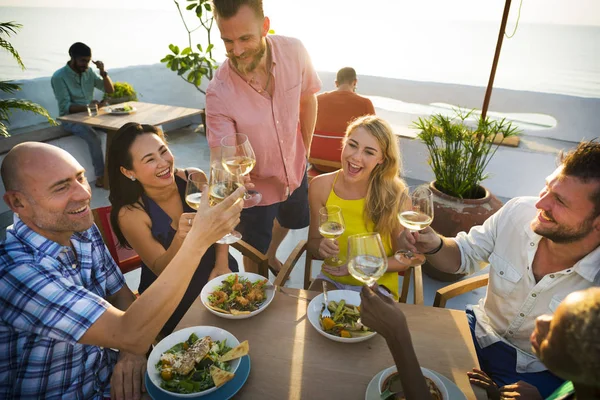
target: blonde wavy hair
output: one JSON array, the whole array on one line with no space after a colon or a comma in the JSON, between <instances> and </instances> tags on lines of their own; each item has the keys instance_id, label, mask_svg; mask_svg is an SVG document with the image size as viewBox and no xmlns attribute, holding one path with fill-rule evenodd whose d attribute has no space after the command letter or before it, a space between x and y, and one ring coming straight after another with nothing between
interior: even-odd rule
<instances>
[{"instance_id":1,"label":"blonde wavy hair","mask_svg":"<svg viewBox=\"0 0 600 400\"><path fill-rule=\"evenodd\" d=\"M365 217L373 221L376 231L382 235L387 235L400 228L398 214L401 208L401 195L406 188L406 184L400 177L402 166L401 158L397 140L390 125L384 120L374 115L370 115L357 118L351 122L347 128L344 143L344 147L349 137L359 128L363 128L376 139L382 151L383 162L375 167L370 175L366 198Z\"/></svg>"}]
</instances>

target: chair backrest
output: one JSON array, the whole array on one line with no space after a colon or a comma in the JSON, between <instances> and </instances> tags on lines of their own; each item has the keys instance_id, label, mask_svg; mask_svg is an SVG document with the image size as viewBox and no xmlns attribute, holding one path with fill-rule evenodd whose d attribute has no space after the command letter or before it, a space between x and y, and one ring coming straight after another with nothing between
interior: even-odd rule
<instances>
[{"instance_id":1,"label":"chair backrest","mask_svg":"<svg viewBox=\"0 0 600 400\"><path fill-rule=\"evenodd\" d=\"M111 255L121 270L123 274L141 267L141 259L134 250L122 247L118 245L118 241L110 223L110 216L111 206L107 206L94 209L93 214L95 222Z\"/></svg>"},{"instance_id":2,"label":"chair backrest","mask_svg":"<svg viewBox=\"0 0 600 400\"><path fill-rule=\"evenodd\" d=\"M315 130L312 139L309 158L323 160L339 163L341 163L342 144L342 140L344 137L345 133L329 132ZM330 165L322 164L323 165L313 164L317 169L326 172L330 172L334 170Z\"/></svg>"}]
</instances>

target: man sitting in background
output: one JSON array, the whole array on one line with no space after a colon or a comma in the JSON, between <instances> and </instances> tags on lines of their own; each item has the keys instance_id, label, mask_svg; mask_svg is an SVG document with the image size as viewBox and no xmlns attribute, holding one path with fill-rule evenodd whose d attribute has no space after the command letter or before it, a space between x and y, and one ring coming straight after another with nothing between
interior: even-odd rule
<instances>
[{"instance_id":1,"label":"man sitting in background","mask_svg":"<svg viewBox=\"0 0 600 400\"><path fill-rule=\"evenodd\" d=\"M208 207L207 199L199 208L194 222L179 251L158 279L136 300L103 242L90 210L91 190L81 165L66 151L44 143L27 142L14 147L4 158L1 168L2 181L6 190L4 200L14 213L14 225L7 229L6 240L0 244L0 399L26 398L101 399L109 396L113 399L140 399L144 390L145 354L163 326L181 300L202 256L209 246L237 225L243 204L234 204L244 192L240 189L215 207Z\"/></svg>"},{"instance_id":2,"label":"man sitting in background","mask_svg":"<svg viewBox=\"0 0 600 400\"><path fill-rule=\"evenodd\" d=\"M98 102L93 99L94 87L109 94L114 92L113 83L105 70L102 61L93 61L98 68L101 78L88 66L91 60L91 49L85 44L78 42L69 47L70 59L67 64L53 74L51 82L55 97L58 103L59 116L86 111L88 104L95 107ZM103 187L104 163L104 158L100 139L94 129L86 125L62 122L62 127L67 131L85 140L89 148L96 178L95 187Z\"/></svg>"},{"instance_id":3,"label":"man sitting in background","mask_svg":"<svg viewBox=\"0 0 600 400\"><path fill-rule=\"evenodd\" d=\"M475 272L481 262L490 262L489 283L486 298L477 306L467 309L472 334L481 367L500 387L520 381L535 385L544 398L562 384L563 380L547 370L546 366L530 351L529 338L537 317L556 310L559 303L571 292L600 285L600 143L592 141L581 143L564 157L561 164L548 178L538 198L524 197L512 199L482 225L473 227L468 234L461 232L454 238L444 238L429 228L417 233L403 232L404 246L408 249L425 253L429 262L441 271L452 273Z\"/></svg>"},{"instance_id":4,"label":"man sitting in background","mask_svg":"<svg viewBox=\"0 0 600 400\"><path fill-rule=\"evenodd\" d=\"M372 103L369 99L356 94L357 78L356 71L349 66L338 70L335 83L336 90L317 95L318 108L316 124L311 146L310 157L327 160L341 160L341 141L344 136L348 123L357 118L366 115L374 115L375 111ZM313 167L322 172L332 172L334 168L321 165L313 165ZM340 139L329 139L332 137Z\"/></svg>"}]
</instances>

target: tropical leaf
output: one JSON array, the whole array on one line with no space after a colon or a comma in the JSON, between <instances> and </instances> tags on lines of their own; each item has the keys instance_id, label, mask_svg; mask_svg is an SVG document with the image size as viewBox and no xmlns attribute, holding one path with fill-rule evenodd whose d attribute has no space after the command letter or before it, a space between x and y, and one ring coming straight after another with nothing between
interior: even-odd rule
<instances>
[{"instance_id":1,"label":"tropical leaf","mask_svg":"<svg viewBox=\"0 0 600 400\"><path fill-rule=\"evenodd\" d=\"M3 93L13 94L18 91L21 90L21 84L17 83L14 83L10 81L0 81L0 91L5 92Z\"/></svg>"},{"instance_id":2,"label":"tropical leaf","mask_svg":"<svg viewBox=\"0 0 600 400\"><path fill-rule=\"evenodd\" d=\"M58 125L51 117L46 109L38 104L32 102L27 100L21 99L0 99L0 122L7 122L14 109L27 112L31 112L42 116L46 118L48 122L52 125ZM1 132L0 132L1 135L8 136Z\"/></svg>"},{"instance_id":3,"label":"tropical leaf","mask_svg":"<svg viewBox=\"0 0 600 400\"><path fill-rule=\"evenodd\" d=\"M0 47L4 49L10 53L17 62L19 66L20 66L22 70L25 70L25 65L24 65L20 56L14 47L7 41L0 37Z\"/></svg>"}]
</instances>

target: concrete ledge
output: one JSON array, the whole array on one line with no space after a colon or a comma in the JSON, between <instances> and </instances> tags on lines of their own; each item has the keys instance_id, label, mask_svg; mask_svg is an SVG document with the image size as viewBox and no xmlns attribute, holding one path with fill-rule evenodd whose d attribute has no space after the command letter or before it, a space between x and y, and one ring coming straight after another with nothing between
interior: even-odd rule
<instances>
[{"instance_id":1,"label":"concrete ledge","mask_svg":"<svg viewBox=\"0 0 600 400\"><path fill-rule=\"evenodd\" d=\"M71 133L66 131L60 126L51 126L44 128L24 133L16 134L10 137L0 139L0 154L4 154L11 150L15 146L21 143L29 141L46 142L63 137L72 135Z\"/></svg>"}]
</instances>

